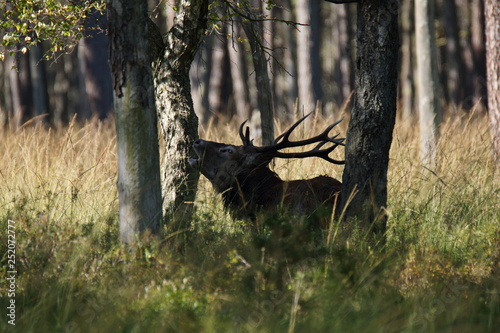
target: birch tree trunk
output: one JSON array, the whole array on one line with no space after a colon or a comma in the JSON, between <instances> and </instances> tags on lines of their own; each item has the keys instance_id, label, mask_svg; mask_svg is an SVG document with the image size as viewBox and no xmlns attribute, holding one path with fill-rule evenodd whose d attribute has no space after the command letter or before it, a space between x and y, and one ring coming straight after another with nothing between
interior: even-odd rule
<instances>
[{"instance_id":1,"label":"birch tree trunk","mask_svg":"<svg viewBox=\"0 0 500 333\"><path fill-rule=\"evenodd\" d=\"M198 120L195 114L191 94L189 71L196 52L206 30L207 24L208 0L181 0L178 4L178 9L174 24L167 34L164 52L155 65L156 106L165 145L161 167L163 203L163 209L165 216L169 221L170 230L182 229L188 226L196 193L197 182L200 174L188 165L188 158L191 152L193 142L198 136Z\"/></svg>"},{"instance_id":2,"label":"birch tree trunk","mask_svg":"<svg viewBox=\"0 0 500 333\"><path fill-rule=\"evenodd\" d=\"M434 167L439 135L439 126L441 119L441 111L439 97L438 71L436 57L436 46L434 34L434 0L420 0L415 2L415 23L416 35L417 69L418 102L420 131L420 153L422 162L425 167L432 168Z\"/></svg>"},{"instance_id":3,"label":"birch tree trunk","mask_svg":"<svg viewBox=\"0 0 500 333\"><path fill-rule=\"evenodd\" d=\"M154 233L158 232L162 218L157 123L151 64L150 45L147 35L147 2L140 0L111 0L108 4L108 13L110 48L110 63L113 75L114 95L115 99L118 164L118 182L120 235L122 241L131 244L135 242L137 235L147 231Z\"/></svg>"},{"instance_id":4,"label":"birch tree trunk","mask_svg":"<svg viewBox=\"0 0 500 333\"><path fill-rule=\"evenodd\" d=\"M488 103L488 109L490 121L490 129L493 153L493 157L496 179L500 180L499 172L500 170L500 3L496 0L485 0L485 21L486 43L487 77Z\"/></svg>"}]
</instances>

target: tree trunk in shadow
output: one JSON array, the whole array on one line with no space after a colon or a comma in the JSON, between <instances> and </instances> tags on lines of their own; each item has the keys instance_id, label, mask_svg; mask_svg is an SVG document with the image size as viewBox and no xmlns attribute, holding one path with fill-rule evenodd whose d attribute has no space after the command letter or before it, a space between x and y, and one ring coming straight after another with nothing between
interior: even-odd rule
<instances>
[{"instance_id":1,"label":"tree trunk in shadow","mask_svg":"<svg viewBox=\"0 0 500 333\"><path fill-rule=\"evenodd\" d=\"M122 241L129 244L133 244L137 241L137 237L149 232L155 234L160 231L162 217L157 122L150 51L152 46L146 37L148 20L146 3L139 0L132 1L126 0L112 0L108 5L108 10L110 45L110 64L112 68L116 115L116 127L118 166L118 183L120 234Z\"/></svg>"},{"instance_id":2,"label":"tree trunk in shadow","mask_svg":"<svg viewBox=\"0 0 500 333\"><path fill-rule=\"evenodd\" d=\"M256 20L254 21L243 22L243 27L248 38L252 53L252 58L255 70L257 89L257 97L258 107L261 114L262 142L265 146L271 144L274 139L274 111L272 101L270 81L268 71L268 57L264 49L262 34L262 22Z\"/></svg>"},{"instance_id":3,"label":"tree trunk in shadow","mask_svg":"<svg viewBox=\"0 0 500 333\"><path fill-rule=\"evenodd\" d=\"M398 23L399 0L359 0L358 5L357 30L357 51L354 107L346 136L346 163L343 175L342 204L345 209L344 224L348 230L360 227L365 230L371 230L382 234L386 231L387 177L389 154L396 114L398 53L399 46Z\"/></svg>"}]
</instances>

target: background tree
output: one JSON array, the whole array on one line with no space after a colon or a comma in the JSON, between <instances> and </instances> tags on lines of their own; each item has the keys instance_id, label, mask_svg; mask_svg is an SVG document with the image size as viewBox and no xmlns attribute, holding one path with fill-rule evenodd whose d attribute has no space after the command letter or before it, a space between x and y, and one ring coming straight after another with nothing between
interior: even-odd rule
<instances>
[{"instance_id":1,"label":"background tree","mask_svg":"<svg viewBox=\"0 0 500 333\"><path fill-rule=\"evenodd\" d=\"M29 55L18 52L7 57L6 62L7 68L16 68L9 71L9 79L11 111L8 113L8 117L14 128L18 128L26 121L32 117L31 111L32 105L32 95L31 93L32 89L29 62Z\"/></svg>"},{"instance_id":2,"label":"background tree","mask_svg":"<svg viewBox=\"0 0 500 333\"><path fill-rule=\"evenodd\" d=\"M229 56L231 75L232 87L234 99L234 106L236 115L239 123L240 123L250 118L251 112L251 105L250 101L247 67L245 61L245 45L241 42L239 37L243 31L243 28L239 25L231 25L232 32L236 34L226 45Z\"/></svg>"},{"instance_id":3,"label":"background tree","mask_svg":"<svg viewBox=\"0 0 500 333\"><path fill-rule=\"evenodd\" d=\"M260 112L261 120L262 138L262 142L265 146L271 144L274 139L274 111L271 92L271 83L269 77L268 68L269 58L266 52L266 47L264 46L263 29L263 25L257 14L251 9L245 14L239 13L246 16L243 23L243 28L249 41L252 54L252 59L255 70L255 76L257 92L257 105ZM260 1L253 1L254 5L262 6ZM261 12L263 7L260 7Z\"/></svg>"},{"instance_id":4,"label":"background tree","mask_svg":"<svg viewBox=\"0 0 500 333\"><path fill-rule=\"evenodd\" d=\"M453 107L457 107L462 103L463 93L463 86L464 76L463 63L461 59L462 54L461 49L459 33L459 23L457 15L457 8L455 0L444 0L443 4L444 20L443 24L446 32L446 69L448 74L447 81L445 86L449 101L454 104Z\"/></svg>"},{"instance_id":5,"label":"background tree","mask_svg":"<svg viewBox=\"0 0 500 333\"><path fill-rule=\"evenodd\" d=\"M297 55L298 77L298 90L299 110L304 111L305 114L315 110L317 101L322 100L321 77L320 44L320 14L319 7L320 1L298 0L296 10L296 21L304 25L298 28L297 33Z\"/></svg>"},{"instance_id":6,"label":"background tree","mask_svg":"<svg viewBox=\"0 0 500 333\"><path fill-rule=\"evenodd\" d=\"M422 0L415 2L415 18L417 65L418 103L420 131L420 149L422 162L424 166L432 168L435 162L435 156L438 143L439 133L439 126L441 119L441 111L439 95L439 86L438 77L434 22L434 0Z\"/></svg>"},{"instance_id":7,"label":"background tree","mask_svg":"<svg viewBox=\"0 0 500 333\"><path fill-rule=\"evenodd\" d=\"M398 20L399 0L360 0L358 4L357 29L357 55L355 77L355 95L354 104L346 137L346 162L343 175L342 204L346 208L345 217L347 224L357 218L363 227L382 233L386 230L386 216L384 209L387 205L387 175L390 149L396 114L398 47L399 49ZM353 198L349 197L357 192Z\"/></svg>"},{"instance_id":8,"label":"background tree","mask_svg":"<svg viewBox=\"0 0 500 333\"><path fill-rule=\"evenodd\" d=\"M85 82L83 73L79 72L85 57L77 57L83 35L91 31L97 32L99 28L89 26L91 20L85 20L94 10L104 12L104 1L87 0L63 4L57 0L40 1L26 0L0 5L0 36L3 46L0 50L2 81L0 99L0 104L4 120L12 110L12 97L15 87L8 83L12 65L7 63L11 52L18 53L37 43L42 43L44 61L38 61L37 65L45 65L47 77L47 91L54 124L71 119L74 113L81 113L80 109L87 97L81 83ZM444 100L453 102L455 94L460 92L460 96L451 108L443 110L454 115L469 111L475 104L477 111L484 112L479 99L486 100L479 86L487 82L475 64L484 63L485 55L481 40L481 29L484 25L484 15L479 15L483 0L435 0L437 9L435 35L438 43L439 77ZM321 66L321 85L323 92L324 109L327 115L338 111L342 106L346 98L345 92L354 90L345 79L350 76L342 74L345 69L354 68L355 53L351 51L354 40L356 5L332 6L326 2L319 2L319 13L321 20L319 33L320 43L319 62ZM245 35L228 27L227 31L230 35L241 37L239 46L244 45L244 50L240 56L241 67L239 79L227 65L224 73L230 84L223 85L221 95L226 97L223 112L213 108L206 118L205 111L209 108L207 82L218 73L211 70L210 59L214 50L208 41L214 38L213 33L205 41L195 60L192 70L193 94L197 103L195 110L207 125L215 115L222 123L241 108L233 108L242 80L249 88L248 110L257 109L252 58ZM296 43L296 30L293 25L275 24L265 28L265 46L269 47L268 56L279 60L284 70L273 60L269 69L275 113L283 121L293 119L293 106L297 95L297 53L302 46ZM402 112L410 116L417 106L411 93L415 90L416 76L410 71L416 67L416 50L413 46L415 33L410 20L402 18L402 50L401 56L402 71L400 85ZM177 2L150 0L149 13L160 29L161 35L166 36L176 14ZM298 3L288 0L271 7L272 11L264 10L259 14L288 21L298 21L294 16ZM401 0L401 14L405 17L413 16L412 0ZM26 113L28 118L35 114L32 102ZM457 67L465 79L454 80L457 72L453 69ZM30 99L27 88L21 95L23 102ZM234 50L229 39L224 52ZM459 34L455 33L451 22L456 23ZM20 68L19 75L26 76L25 70ZM106 62L102 56L96 56L100 61ZM458 92L456 82L462 83ZM268 29L272 29L274 36L270 36ZM78 44L75 52L68 53ZM458 21L452 18L455 11ZM224 59L230 59L231 53Z\"/></svg>"},{"instance_id":9,"label":"background tree","mask_svg":"<svg viewBox=\"0 0 500 333\"><path fill-rule=\"evenodd\" d=\"M225 24L221 22L218 29L214 29L210 37L210 48L211 52L210 63L210 73L207 92L209 105L209 113L217 115L214 119L217 124L217 120L225 116L231 118L229 102L230 94L232 89L231 70L229 63L229 56L226 49L229 42L228 34L229 34L228 28ZM216 7L217 15L223 14L223 6ZM203 121L208 121L210 116L205 116Z\"/></svg>"},{"instance_id":10,"label":"background tree","mask_svg":"<svg viewBox=\"0 0 500 333\"><path fill-rule=\"evenodd\" d=\"M490 127L493 155L494 171L498 180L500 178L499 174L500 166L500 59L500 3L495 0L486 0L485 4L486 30L487 79L488 95L488 109L490 121Z\"/></svg>"},{"instance_id":11,"label":"background tree","mask_svg":"<svg viewBox=\"0 0 500 333\"><path fill-rule=\"evenodd\" d=\"M97 116L100 120L105 119L113 108L113 97L110 68L108 62L108 38L106 35L107 24L106 19L106 15L93 8L85 19L84 23L85 33L85 37L81 38L78 45L79 66L81 71L81 88L85 91L80 95L83 97L81 102L84 106L79 116L83 118L88 118L92 115Z\"/></svg>"},{"instance_id":12,"label":"background tree","mask_svg":"<svg viewBox=\"0 0 500 333\"><path fill-rule=\"evenodd\" d=\"M162 214L157 126L157 122L151 63L151 50L148 37L148 28L147 3L141 0L111 0L108 4L108 13L110 48L110 62L113 74L113 81L115 100L118 161L118 182L120 235L123 242L131 243L135 241L138 233L148 230L154 233L159 230Z\"/></svg>"},{"instance_id":13,"label":"background tree","mask_svg":"<svg viewBox=\"0 0 500 333\"><path fill-rule=\"evenodd\" d=\"M42 119L46 122L48 122L50 118L50 108L47 83L47 76L45 62L42 62L43 56L43 50L44 48L42 42L32 46L28 52L29 56L30 69L32 85L33 107L32 116L43 116Z\"/></svg>"},{"instance_id":14,"label":"background tree","mask_svg":"<svg viewBox=\"0 0 500 333\"><path fill-rule=\"evenodd\" d=\"M471 24L471 42L474 68L473 69L473 80L474 96L473 103L482 108L486 105L486 84L485 80L486 76L485 42L485 15L484 6L485 0L471 0L470 6Z\"/></svg>"},{"instance_id":15,"label":"background tree","mask_svg":"<svg viewBox=\"0 0 500 333\"><path fill-rule=\"evenodd\" d=\"M415 48L414 45L414 0L402 0L401 5L400 25L401 45L400 80L399 87L400 109L400 118L405 121L411 120L414 109L414 97L415 93L414 82L414 60L413 53Z\"/></svg>"},{"instance_id":16,"label":"background tree","mask_svg":"<svg viewBox=\"0 0 500 333\"><path fill-rule=\"evenodd\" d=\"M420 126L420 154L423 165L431 168L434 164L439 135L439 124L441 121L441 113L439 95L439 88L436 53L436 46L434 28L434 0L415 1L415 28L417 60L418 107L419 120Z\"/></svg>"},{"instance_id":17,"label":"background tree","mask_svg":"<svg viewBox=\"0 0 500 333\"><path fill-rule=\"evenodd\" d=\"M343 101L347 100L352 92L353 88L353 76L351 44L352 32L351 34L352 27L351 20L350 5L346 4L340 4L336 6L337 14L337 27L336 32L338 35L338 45L339 51L338 66L340 94L339 99Z\"/></svg>"}]
</instances>

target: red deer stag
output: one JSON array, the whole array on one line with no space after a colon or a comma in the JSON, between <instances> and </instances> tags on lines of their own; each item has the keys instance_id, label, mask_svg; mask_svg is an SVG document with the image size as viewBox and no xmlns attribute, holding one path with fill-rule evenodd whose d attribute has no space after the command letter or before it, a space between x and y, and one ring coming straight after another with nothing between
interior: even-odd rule
<instances>
[{"instance_id":1,"label":"red deer stag","mask_svg":"<svg viewBox=\"0 0 500 333\"><path fill-rule=\"evenodd\" d=\"M337 138L338 134L330 137L329 133L341 120L329 126L320 134L308 139L297 141L290 141L289 137L294 130L310 113L296 122L285 132L276 138L270 146L254 146L250 136L250 130L246 126L246 131L243 135L243 128L246 121L241 124L239 132L243 145L238 146L202 140L195 140L193 147L199 158L188 160L191 165L199 168L202 174L208 178L217 192L222 193L224 205L235 218L249 217L254 219L259 211L267 212L276 210L280 206L285 207L291 213L297 215L308 215L314 213L319 207L324 206L331 210L340 196L341 184L338 180L325 176L320 176L312 179L302 180L284 181L274 172L267 167L273 158L295 158L318 157L335 164L341 164L345 162L332 159L329 155L336 147L343 144L344 138ZM314 148L308 151L300 152L282 152L283 149L305 146L315 144Z\"/></svg>"}]
</instances>

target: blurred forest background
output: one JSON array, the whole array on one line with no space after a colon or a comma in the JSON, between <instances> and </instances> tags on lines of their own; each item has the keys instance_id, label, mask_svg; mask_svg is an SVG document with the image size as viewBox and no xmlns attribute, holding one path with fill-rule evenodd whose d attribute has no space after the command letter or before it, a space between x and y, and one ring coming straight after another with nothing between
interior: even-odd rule
<instances>
[{"instance_id":1,"label":"blurred forest background","mask_svg":"<svg viewBox=\"0 0 500 333\"><path fill-rule=\"evenodd\" d=\"M268 63L275 116L282 120L294 119L294 110L309 112L317 107L329 116L346 105L349 111L349 98L354 88L354 68L356 32L356 4L333 5L324 1L296 0L282 0L270 9L262 8L263 13L278 20L263 20L264 42ZM80 39L74 49L49 51L53 47L48 42L36 44L28 49L18 46L16 52L6 53L0 64L0 127L16 128L34 118L57 127L64 126L75 116L82 121L94 117L105 120L113 111L113 98L108 58L108 45L106 33L106 17L95 11L84 22L86 38ZM211 28L199 50L191 69L192 93L196 111L202 124L235 117L239 121L250 118L257 108L256 84L250 48L244 32L240 25L230 20L219 21L221 10L212 5ZM454 115L473 110L485 113L487 100L484 25L484 0L436 0L435 17L435 29L440 87L440 102L446 115ZM414 0L401 0L400 16L401 50L399 89L399 119L408 119L416 113L416 62ZM167 33L175 15L176 1L149 0L150 16L163 33ZM299 22L295 27L285 21Z\"/></svg>"}]
</instances>

